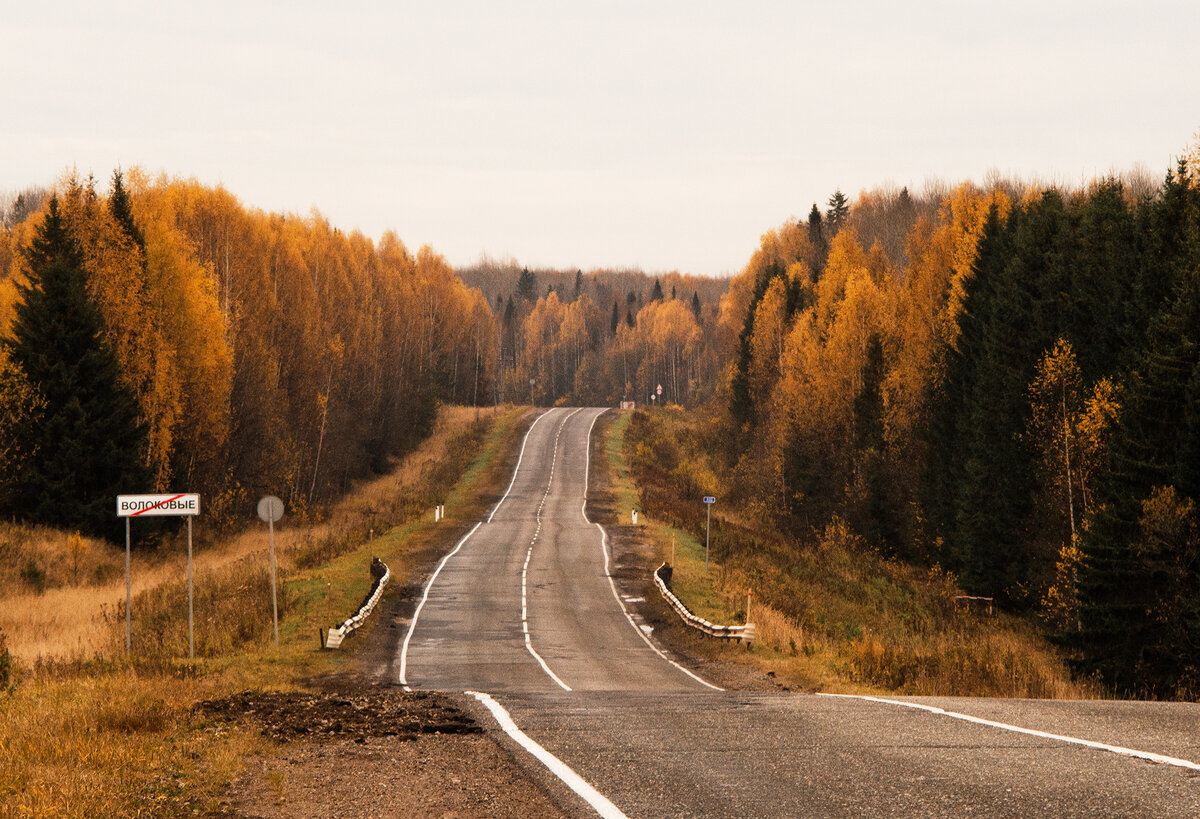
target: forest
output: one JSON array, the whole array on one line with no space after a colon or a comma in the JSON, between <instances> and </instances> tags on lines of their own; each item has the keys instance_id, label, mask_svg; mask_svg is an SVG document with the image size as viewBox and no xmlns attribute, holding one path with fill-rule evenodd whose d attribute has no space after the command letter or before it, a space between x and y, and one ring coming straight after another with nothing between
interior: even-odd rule
<instances>
[{"instance_id":1,"label":"forest","mask_svg":"<svg viewBox=\"0 0 1200 819\"><path fill-rule=\"evenodd\" d=\"M100 533L111 527L113 494L187 487L205 497L205 515L218 524L244 518L258 496L271 491L300 513L417 443L431 425L438 401L469 403L491 399L496 355L491 309L480 294L464 285L444 259L427 247L413 254L391 233L375 243L358 233L343 233L318 215L301 218L249 210L223 189L134 172L114 174L109 194L98 194L95 180L66 179L50 195L22 194L7 210L0 238L0 326L7 328L0 358L0 399L5 405L0 433L0 511L5 515ZM68 367L75 352L63 351L67 364L46 362L47 331L64 303L33 299L57 262L98 314L97 332L116 369L106 390L132 403L130 423L119 456L131 461L120 475L90 475L62 434L65 423L81 438L102 421L103 409L70 404L80 374ZM108 498L71 521L35 500L51 488L56 496ZM52 220L61 230L47 237Z\"/></svg>"},{"instance_id":2,"label":"forest","mask_svg":"<svg viewBox=\"0 0 1200 819\"><path fill-rule=\"evenodd\" d=\"M1200 199L1193 156L1180 161L1159 186L1107 177L1079 190L1005 183L959 186L940 199L916 200L905 191L864 194L842 214L836 205L769 233L722 303L721 316L738 340L729 354L728 392L699 433L729 496L804 542L833 520L850 525L871 551L951 572L967 594L992 597L1007 608L1038 617L1073 659L1076 671L1123 695L1196 697L1200 692L1200 544L1195 504L1200 485Z\"/></svg>"},{"instance_id":3,"label":"forest","mask_svg":"<svg viewBox=\"0 0 1200 819\"><path fill-rule=\"evenodd\" d=\"M841 194L764 234L742 271L728 280L630 270L549 270L490 260L455 271L428 246L413 254L391 233L376 241L332 227L323 217L268 214L244 206L225 190L133 170L115 173L104 194L92 179L72 179L7 201L0 223L0 515L104 532L109 505L71 522L35 501L45 489L107 497L119 490L183 488L205 494L208 514L232 521L269 490L302 514L413 445L427 429L438 403L612 405L627 399L687 418L693 450L677 467L695 495L717 494L747 520L784 532L803 551L831 524L851 530L874 555L947 573L961 589L1040 622L1085 675L1121 695L1200 696L1200 210L1199 157L1193 148L1157 182L1142 175L1110 176L1076 188L995 178L983 183ZM81 378L31 352L54 324L50 283L75 277L78 298L94 307L94 325L64 358L80 360L94 340L111 360L101 411L74 406L68 388ZM127 418L121 430L104 432L132 457L123 474L105 479L79 474L80 453L63 429L86 430L93 415Z\"/></svg>"}]
</instances>

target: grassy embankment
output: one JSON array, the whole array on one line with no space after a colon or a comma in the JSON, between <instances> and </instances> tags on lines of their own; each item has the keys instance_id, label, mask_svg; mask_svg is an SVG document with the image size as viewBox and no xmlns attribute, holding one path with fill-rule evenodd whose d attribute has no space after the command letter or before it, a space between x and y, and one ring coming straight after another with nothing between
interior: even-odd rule
<instances>
[{"instance_id":1,"label":"grassy embankment","mask_svg":"<svg viewBox=\"0 0 1200 819\"><path fill-rule=\"evenodd\" d=\"M688 416L667 409L653 413L622 414L612 427L606 450L616 478L618 509L642 508L645 533L668 561L675 541L673 590L692 611L716 623L739 624L746 621L747 592L753 592L749 619L756 624L759 639L749 648L699 637L689 642L693 650L748 663L798 687L837 692L888 692L897 694L1077 698L1100 696L1098 688L1072 680L1062 658L1031 623L1009 615L956 607L954 597L960 594L953 577L890 560L869 549L844 525L834 521L814 542L795 542L758 523L739 520L719 503L713 510L710 569L705 573L703 495L715 491L720 481L691 442Z\"/></svg>"},{"instance_id":2,"label":"grassy embankment","mask_svg":"<svg viewBox=\"0 0 1200 819\"><path fill-rule=\"evenodd\" d=\"M132 657L124 657L123 549L44 529L0 528L0 641L7 637L14 672L0 689L0 816L82 816L187 815L225 812L220 798L249 755L269 752L269 745L251 727L204 721L190 712L195 702L248 689L301 689L306 679L343 667L363 638L356 634L337 652L320 652L317 629L335 624L354 610L371 584L366 565L377 554L392 568L395 588L412 578L413 569L446 544L447 532L482 512L480 496L502 482L502 455L514 445L522 412L447 409L430 439L386 476L360 486L330 510L323 523L284 523L276 537L280 568L280 648L273 647L265 530L261 525L204 549L196 558L196 661L187 661L186 578L179 544L135 557ZM431 510L438 501L446 503L447 521L434 526Z\"/></svg>"}]
</instances>

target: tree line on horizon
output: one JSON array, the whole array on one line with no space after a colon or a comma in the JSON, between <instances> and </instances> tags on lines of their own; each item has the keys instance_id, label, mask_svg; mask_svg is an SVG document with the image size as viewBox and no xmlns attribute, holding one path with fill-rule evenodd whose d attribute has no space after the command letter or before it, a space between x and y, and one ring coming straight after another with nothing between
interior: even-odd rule
<instances>
[{"instance_id":1,"label":"tree line on horizon","mask_svg":"<svg viewBox=\"0 0 1200 819\"><path fill-rule=\"evenodd\" d=\"M503 264L487 262L458 272L466 283L497 294L493 306L498 342L496 400L541 405L560 403L612 405L625 401L693 406L714 393L720 370L715 334L717 305L728 281L673 272L657 276L630 270L561 271L544 269L533 271L514 262Z\"/></svg>"}]
</instances>

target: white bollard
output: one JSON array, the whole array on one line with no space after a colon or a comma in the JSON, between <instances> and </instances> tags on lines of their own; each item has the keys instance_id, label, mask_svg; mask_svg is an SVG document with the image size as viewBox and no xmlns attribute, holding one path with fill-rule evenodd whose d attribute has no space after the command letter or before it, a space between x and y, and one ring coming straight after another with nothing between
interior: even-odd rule
<instances>
[{"instance_id":1,"label":"white bollard","mask_svg":"<svg viewBox=\"0 0 1200 819\"><path fill-rule=\"evenodd\" d=\"M637 524L638 514L637 510L635 509L636 510L632 510L632 522L635 526Z\"/></svg>"}]
</instances>

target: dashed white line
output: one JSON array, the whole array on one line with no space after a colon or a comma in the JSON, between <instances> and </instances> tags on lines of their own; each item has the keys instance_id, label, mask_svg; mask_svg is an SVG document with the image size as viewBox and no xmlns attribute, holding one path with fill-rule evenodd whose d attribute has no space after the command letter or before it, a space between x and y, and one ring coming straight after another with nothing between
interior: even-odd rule
<instances>
[{"instance_id":1,"label":"dashed white line","mask_svg":"<svg viewBox=\"0 0 1200 819\"><path fill-rule=\"evenodd\" d=\"M1031 729L946 710L937 707L913 702L861 695L819 693L820 696L849 698L915 709L976 724L1022 734L1073 744L1162 764L1196 770L1200 770L1200 764L1191 761L1140 750Z\"/></svg>"},{"instance_id":2,"label":"dashed white line","mask_svg":"<svg viewBox=\"0 0 1200 819\"><path fill-rule=\"evenodd\" d=\"M433 585L446 563L455 555L482 524L482 521L475 525L439 563L436 569L427 582L420 602L415 610L402 646L399 676L399 681L405 690L411 690L406 679L408 648L420 615L427 601ZM523 439L517 465L514 469L513 477L508 487L489 517L488 522L493 518L512 490L529 437L537 423L549 412L547 411L538 416L530 426Z\"/></svg>"},{"instance_id":3,"label":"dashed white line","mask_svg":"<svg viewBox=\"0 0 1200 819\"><path fill-rule=\"evenodd\" d=\"M610 801L563 762L518 728L506 710L487 693L467 691L466 694L474 697L488 709L508 736L539 761L573 791L582 798L604 819L628 819L625 814Z\"/></svg>"}]
</instances>

